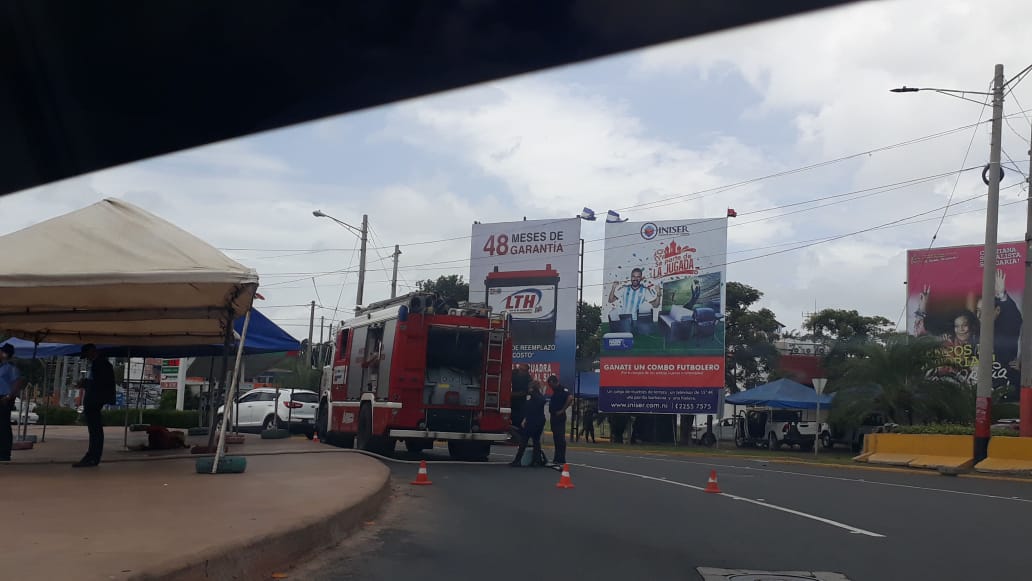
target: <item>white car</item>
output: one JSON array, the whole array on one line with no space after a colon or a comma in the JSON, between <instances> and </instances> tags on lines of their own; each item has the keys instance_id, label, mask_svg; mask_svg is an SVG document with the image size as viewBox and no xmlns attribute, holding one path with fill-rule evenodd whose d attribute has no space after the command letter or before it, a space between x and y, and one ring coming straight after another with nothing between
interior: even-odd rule
<instances>
[{"instance_id":1,"label":"white car","mask_svg":"<svg viewBox=\"0 0 1032 581\"><path fill-rule=\"evenodd\" d=\"M279 389L277 402L277 390L273 388L256 388L241 395L237 400L237 404L231 407L231 413L239 413L238 418L230 417L230 425L235 424L241 428L259 428L263 430L275 428L286 428L303 431L310 437L314 434L315 422L319 399L318 394L310 390L294 389ZM224 406L220 406L217 412L220 424L224 413Z\"/></svg>"},{"instance_id":2,"label":"white car","mask_svg":"<svg viewBox=\"0 0 1032 581\"><path fill-rule=\"evenodd\" d=\"M692 429L692 439L698 443L707 446L712 446L718 441L724 441L733 442L735 439L735 417L729 417L719 420L715 416L712 424L713 432L708 436L706 431L705 416L700 416L696 415L696 422L702 422L693 424Z\"/></svg>"},{"instance_id":3,"label":"white car","mask_svg":"<svg viewBox=\"0 0 1032 581\"><path fill-rule=\"evenodd\" d=\"M22 408L22 400L16 398L14 408L11 414L11 424L19 424L26 411ZM39 420L39 415L34 411L37 404L33 403L29 405L27 424L37 424Z\"/></svg>"}]
</instances>

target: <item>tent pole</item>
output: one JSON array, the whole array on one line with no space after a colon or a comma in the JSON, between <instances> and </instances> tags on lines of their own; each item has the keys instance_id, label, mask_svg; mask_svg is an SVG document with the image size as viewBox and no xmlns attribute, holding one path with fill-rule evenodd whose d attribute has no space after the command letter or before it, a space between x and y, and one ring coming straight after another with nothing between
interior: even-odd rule
<instances>
[{"instance_id":1,"label":"tent pole","mask_svg":"<svg viewBox=\"0 0 1032 581\"><path fill-rule=\"evenodd\" d=\"M236 386L238 378L236 373L239 369L251 315L251 309L246 312L240 339L237 350L233 376L230 382L226 397L225 409L228 410L230 403L235 397ZM211 473L216 475L221 460L224 455L225 439L228 419L225 413L220 427L219 432L218 443Z\"/></svg>"},{"instance_id":2,"label":"tent pole","mask_svg":"<svg viewBox=\"0 0 1032 581\"><path fill-rule=\"evenodd\" d=\"M27 427L29 402L23 396L21 408L18 410L19 416L19 430L21 433L20 440L24 442L27 438L28 425ZM37 361L37 356L39 341L38 338L34 343L32 358L33 362ZM45 372L44 374L44 382L45 380Z\"/></svg>"},{"instance_id":3,"label":"tent pole","mask_svg":"<svg viewBox=\"0 0 1032 581\"><path fill-rule=\"evenodd\" d=\"M47 400L43 408L43 417L42 415L43 425L42 432L41 436L40 443L44 443L46 434L47 422L47 410L50 404L48 396L44 399ZM58 363L55 358L55 377L58 372Z\"/></svg>"},{"instance_id":4,"label":"tent pole","mask_svg":"<svg viewBox=\"0 0 1032 581\"><path fill-rule=\"evenodd\" d=\"M242 383L243 368L242 351L244 343L244 338L242 334L239 347L241 355L238 355L234 368L233 377L236 378L232 387L235 393L239 393L239 383ZM238 398L234 396L233 404L234 408L233 417L234 417L233 430L234 434L239 435L239 405Z\"/></svg>"},{"instance_id":5,"label":"tent pole","mask_svg":"<svg viewBox=\"0 0 1032 581\"><path fill-rule=\"evenodd\" d=\"M210 362L210 368L207 377L207 400L203 396L203 389L200 401L203 402L207 401L207 409L204 410L204 414L199 412L199 427L203 427L205 424L210 425L211 421L207 416L213 409L213 389L215 357L212 355Z\"/></svg>"},{"instance_id":6,"label":"tent pole","mask_svg":"<svg viewBox=\"0 0 1032 581\"><path fill-rule=\"evenodd\" d=\"M124 449L128 450L128 431L129 403L128 396L132 385L131 368L131 348L127 348L127 368L123 378L123 392L124 424L123 445Z\"/></svg>"},{"instance_id":7,"label":"tent pole","mask_svg":"<svg viewBox=\"0 0 1032 581\"><path fill-rule=\"evenodd\" d=\"M226 334L224 338L224 345L220 378L220 384L224 390L228 390L227 382L229 373L229 365L228 358L232 344L233 334L233 313L232 308L228 308L226 316ZM217 410L214 405L216 397L219 393L212 385L213 390L211 395L212 417L209 432L209 438L207 447L209 450L214 447L218 426L216 426ZM224 417L231 414L228 402L225 406Z\"/></svg>"}]
</instances>

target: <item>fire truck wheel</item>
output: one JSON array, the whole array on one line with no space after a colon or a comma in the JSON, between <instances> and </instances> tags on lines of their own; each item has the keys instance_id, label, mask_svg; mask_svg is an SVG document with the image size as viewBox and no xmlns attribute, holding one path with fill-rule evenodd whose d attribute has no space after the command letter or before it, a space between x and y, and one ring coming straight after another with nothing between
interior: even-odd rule
<instances>
[{"instance_id":1,"label":"fire truck wheel","mask_svg":"<svg viewBox=\"0 0 1032 581\"><path fill-rule=\"evenodd\" d=\"M424 440L418 439L406 439L405 444L406 450L410 453L419 453L428 448L426 447Z\"/></svg>"},{"instance_id":2,"label":"fire truck wheel","mask_svg":"<svg viewBox=\"0 0 1032 581\"><path fill-rule=\"evenodd\" d=\"M484 461L488 459L490 452L490 442L472 441L449 441L448 446L449 454L452 459L466 461Z\"/></svg>"},{"instance_id":3,"label":"fire truck wheel","mask_svg":"<svg viewBox=\"0 0 1032 581\"><path fill-rule=\"evenodd\" d=\"M360 410L358 432L356 439L356 447L361 450L379 454L384 454L388 452L388 438L381 436L374 436L372 432L372 407L368 404L363 404Z\"/></svg>"},{"instance_id":4,"label":"fire truck wheel","mask_svg":"<svg viewBox=\"0 0 1032 581\"><path fill-rule=\"evenodd\" d=\"M317 414L317 418L315 428L315 432L319 434L320 442L327 444L332 444L328 428L328 412L325 400L320 405Z\"/></svg>"}]
</instances>

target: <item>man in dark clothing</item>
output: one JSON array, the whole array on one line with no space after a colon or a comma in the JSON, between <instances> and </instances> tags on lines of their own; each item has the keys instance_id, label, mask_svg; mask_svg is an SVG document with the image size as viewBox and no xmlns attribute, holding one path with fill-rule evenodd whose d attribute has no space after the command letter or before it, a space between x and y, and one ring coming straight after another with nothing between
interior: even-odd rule
<instances>
[{"instance_id":1,"label":"man in dark clothing","mask_svg":"<svg viewBox=\"0 0 1032 581\"><path fill-rule=\"evenodd\" d=\"M590 439L592 443L596 443L595 437L594 424L596 416L595 410L589 407L583 412L582 417L583 422L581 432L584 437L586 443Z\"/></svg>"},{"instance_id":2,"label":"man in dark clothing","mask_svg":"<svg viewBox=\"0 0 1032 581\"><path fill-rule=\"evenodd\" d=\"M531 377L528 364L520 364L513 370L511 382L511 395L510 399L511 417L511 425L518 430L522 423L524 415L523 410L527 398Z\"/></svg>"},{"instance_id":3,"label":"man in dark clothing","mask_svg":"<svg viewBox=\"0 0 1032 581\"><path fill-rule=\"evenodd\" d=\"M573 398L569 390L560 384L557 376L551 375L547 381L552 393L549 404L551 427L555 449L553 464L559 466L566 463L566 449L567 445L565 432L567 419L566 412L572 405Z\"/></svg>"},{"instance_id":4,"label":"man in dark clothing","mask_svg":"<svg viewBox=\"0 0 1032 581\"><path fill-rule=\"evenodd\" d=\"M91 360L90 370L82 385L85 391L85 395L83 400L84 414L87 423L89 434L89 448L84 458L72 467L91 467L96 466L100 463L104 443L103 424L101 411L104 405L115 403L116 392L114 372L113 367L107 358L100 356L94 344L88 344L83 346L80 357Z\"/></svg>"},{"instance_id":5,"label":"man in dark clothing","mask_svg":"<svg viewBox=\"0 0 1032 581\"><path fill-rule=\"evenodd\" d=\"M533 465L538 463L538 459L543 455L541 448L541 437L545 423L545 416L544 409L547 402L541 390L540 382L531 381L529 385L529 394L523 409L524 415L521 425L522 429L520 443L516 456L510 466L517 467L522 467L522 458L526 449L528 441L533 441Z\"/></svg>"},{"instance_id":6,"label":"man in dark clothing","mask_svg":"<svg viewBox=\"0 0 1032 581\"><path fill-rule=\"evenodd\" d=\"M13 361L15 351L12 345L5 343L0 349L0 462L10 461L13 444L13 432L11 428L11 414L14 409L16 399L25 383Z\"/></svg>"}]
</instances>

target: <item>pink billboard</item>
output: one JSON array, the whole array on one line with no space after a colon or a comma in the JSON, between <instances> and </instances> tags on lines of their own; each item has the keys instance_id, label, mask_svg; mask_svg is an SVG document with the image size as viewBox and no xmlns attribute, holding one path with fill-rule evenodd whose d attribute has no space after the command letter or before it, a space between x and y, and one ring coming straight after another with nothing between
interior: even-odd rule
<instances>
[{"instance_id":1,"label":"pink billboard","mask_svg":"<svg viewBox=\"0 0 1032 581\"><path fill-rule=\"evenodd\" d=\"M979 318L983 303L981 295L984 249L981 245L908 250L907 281L907 314L908 332L913 335L933 335L943 339L945 356L960 372L962 379L973 384L977 382L978 346L980 336ZM1017 401L1020 383L1019 346L1022 315L1020 308L1024 283L1025 244L1020 242L998 244L994 294L990 300L994 315L994 365L993 380L994 392L1004 401Z\"/></svg>"}]
</instances>

